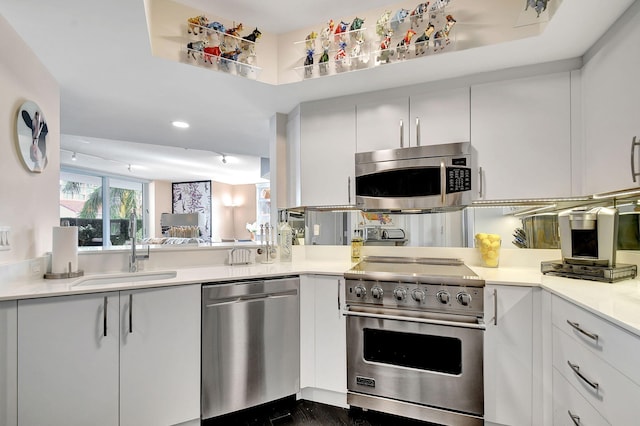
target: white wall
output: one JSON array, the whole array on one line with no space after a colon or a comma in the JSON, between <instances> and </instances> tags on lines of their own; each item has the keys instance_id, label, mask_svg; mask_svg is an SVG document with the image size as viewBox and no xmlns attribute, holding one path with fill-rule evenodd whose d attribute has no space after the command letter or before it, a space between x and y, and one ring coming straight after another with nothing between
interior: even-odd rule
<instances>
[{"instance_id":1,"label":"white wall","mask_svg":"<svg viewBox=\"0 0 640 426\"><path fill-rule=\"evenodd\" d=\"M2 182L0 186L0 226L11 226L11 251L0 251L0 264L38 257L51 250L52 227L58 225L59 217L59 190L60 106L59 86L52 76L4 18L0 14L0 55L3 59L0 63L0 172ZM16 121L19 108L27 99L35 102L44 114L48 126L47 147L48 165L42 173L30 173L23 164L18 150L16 128Z\"/></svg>"}]
</instances>

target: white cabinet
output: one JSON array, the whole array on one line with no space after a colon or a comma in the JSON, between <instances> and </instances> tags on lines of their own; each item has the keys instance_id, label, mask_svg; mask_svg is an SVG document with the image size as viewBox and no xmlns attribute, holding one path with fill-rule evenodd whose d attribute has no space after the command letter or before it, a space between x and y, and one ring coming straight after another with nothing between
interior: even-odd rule
<instances>
[{"instance_id":1,"label":"white cabinet","mask_svg":"<svg viewBox=\"0 0 640 426\"><path fill-rule=\"evenodd\" d=\"M609 424L616 425L637 424L640 416L640 406L629 402L640 400L640 367L634 362L628 361L640 358L640 338L557 296L552 296L553 349L553 373L554 377L553 404L554 417L566 409L581 418L581 424ZM556 387L556 381L574 390L571 399L566 398Z\"/></svg>"},{"instance_id":2,"label":"white cabinet","mask_svg":"<svg viewBox=\"0 0 640 426\"><path fill-rule=\"evenodd\" d=\"M300 138L299 142L300 168L300 175L299 198L301 206L351 205L355 203L355 164L354 160L356 135L355 112L355 105L319 102L300 105Z\"/></svg>"},{"instance_id":3,"label":"white cabinet","mask_svg":"<svg viewBox=\"0 0 640 426\"><path fill-rule=\"evenodd\" d=\"M360 103L356 106L357 126L357 141L356 148L357 152L365 152L405 147L410 146L409 98L405 96L396 98L383 98L372 102Z\"/></svg>"},{"instance_id":4,"label":"white cabinet","mask_svg":"<svg viewBox=\"0 0 640 426\"><path fill-rule=\"evenodd\" d=\"M531 425L533 417L534 336L533 328L534 312L534 289L530 287L504 286L486 285L484 299L486 328L484 346L484 378L485 422L506 425Z\"/></svg>"},{"instance_id":5,"label":"white cabinet","mask_svg":"<svg viewBox=\"0 0 640 426\"><path fill-rule=\"evenodd\" d=\"M470 106L469 87L442 90L436 90L414 93L409 96L390 98L382 96L374 101L358 103L356 107L357 123L357 152L364 152L394 148L422 146L466 141L470 141Z\"/></svg>"},{"instance_id":6,"label":"white cabinet","mask_svg":"<svg viewBox=\"0 0 640 426\"><path fill-rule=\"evenodd\" d=\"M637 46L640 35L640 26L628 19L619 32L610 32L598 46L598 50L590 57L582 70L582 92L584 149L583 153L585 162L583 168L584 190L587 194L624 189L639 186L640 179L632 180L632 166L636 173L640 172L640 146L634 147L635 163L631 165L631 146L634 135L640 139L640 124L638 120L640 116L640 86L638 82L638 71L640 67L640 51Z\"/></svg>"},{"instance_id":7,"label":"white cabinet","mask_svg":"<svg viewBox=\"0 0 640 426\"><path fill-rule=\"evenodd\" d=\"M17 401L16 397L17 391L17 302L13 301L0 302L0 425L7 426L17 426Z\"/></svg>"},{"instance_id":8,"label":"white cabinet","mask_svg":"<svg viewBox=\"0 0 640 426\"><path fill-rule=\"evenodd\" d=\"M18 401L20 425L53 424L78 425L120 425L175 424L199 418L200 352L200 285L193 285L149 290L127 291L18 301Z\"/></svg>"},{"instance_id":9,"label":"white cabinet","mask_svg":"<svg viewBox=\"0 0 640 426\"><path fill-rule=\"evenodd\" d=\"M471 86L471 143L476 153L480 174L479 193L473 195L478 199L513 199L569 196L571 191L571 85L569 72L552 74Z\"/></svg>"},{"instance_id":10,"label":"white cabinet","mask_svg":"<svg viewBox=\"0 0 640 426\"><path fill-rule=\"evenodd\" d=\"M303 397L320 402L329 403L346 407L346 322L339 304L344 301L344 281L342 276L301 275L300 292L301 348L301 367L300 378Z\"/></svg>"}]
</instances>

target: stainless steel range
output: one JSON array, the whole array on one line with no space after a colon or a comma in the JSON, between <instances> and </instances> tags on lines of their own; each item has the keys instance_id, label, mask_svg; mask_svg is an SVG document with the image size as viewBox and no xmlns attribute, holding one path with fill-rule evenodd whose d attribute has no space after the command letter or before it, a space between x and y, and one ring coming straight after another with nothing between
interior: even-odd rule
<instances>
[{"instance_id":1,"label":"stainless steel range","mask_svg":"<svg viewBox=\"0 0 640 426\"><path fill-rule=\"evenodd\" d=\"M369 256L345 273L347 310L347 373L348 403L352 406L385 412L445 425L482 425L484 409L483 380L483 342L485 326L483 320L483 292L485 283L459 259L381 257Z\"/></svg>"}]
</instances>

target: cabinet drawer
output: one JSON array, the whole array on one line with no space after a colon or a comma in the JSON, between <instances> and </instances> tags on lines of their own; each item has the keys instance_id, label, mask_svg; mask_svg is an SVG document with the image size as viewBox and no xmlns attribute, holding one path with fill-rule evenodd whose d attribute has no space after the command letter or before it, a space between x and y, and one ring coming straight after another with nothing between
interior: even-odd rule
<instances>
[{"instance_id":1,"label":"cabinet drawer","mask_svg":"<svg viewBox=\"0 0 640 426\"><path fill-rule=\"evenodd\" d=\"M640 416L640 405L629 402L634 401L640 401L640 387L589 350L583 347L581 343L554 326L553 331L553 365L576 390L609 422L616 425L626 425L637 424L637 420ZM573 368L568 364L572 363Z\"/></svg>"},{"instance_id":2,"label":"cabinet drawer","mask_svg":"<svg viewBox=\"0 0 640 426\"><path fill-rule=\"evenodd\" d=\"M594 407L587 402L569 383L555 368L553 374L553 425L558 426L573 426L578 425L591 426L610 425L597 411ZM572 420L571 415L577 416L576 421Z\"/></svg>"},{"instance_id":3,"label":"cabinet drawer","mask_svg":"<svg viewBox=\"0 0 640 426\"><path fill-rule=\"evenodd\" d=\"M552 320L554 325L575 339L582 347L586 348L610 364L640 386L640 363L627 361L631 359L640 359L640 338L581 308L555 295L552 300ZM579 331L578 327L585 332ZM573 323L575 327L568 323Z\"/></svg>"}]
</instances>

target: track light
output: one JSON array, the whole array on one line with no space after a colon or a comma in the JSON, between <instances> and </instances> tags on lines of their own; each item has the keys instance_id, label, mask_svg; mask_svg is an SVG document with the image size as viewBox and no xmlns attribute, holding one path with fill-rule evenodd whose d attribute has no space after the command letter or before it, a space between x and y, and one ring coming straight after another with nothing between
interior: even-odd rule
<instances>
[{"instance_id":1,"label":"track light","mask_svg":"<svg viewBox=\"0 0 640 426\"><path fill-rule=\"evenodd\" d=\"M226 156L223 153L222 155L221 162L224 164L228 163L227 162Z\"/></svg>"},{"instance_id":2,"label":"track light","mask_svg":"<svg viewBox=\"0 0 640 426\"><path fill-rule=\"evenodd\" d=\"M76 161L77 159L76 152L73 152L71 158L72 161Z\"/></svg>"},{"instance_id":3,"label":"track light","mask_svg":"<svg viewBox=\"0 0 640 426\"><path fill-rule=\"evenodd\" d=\"M132 167L130 163L128 166L128 171L131 172L132 171Z\"/></svg>"}]
</instances>

